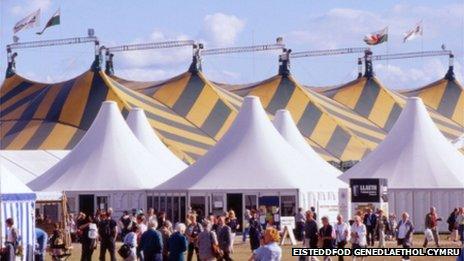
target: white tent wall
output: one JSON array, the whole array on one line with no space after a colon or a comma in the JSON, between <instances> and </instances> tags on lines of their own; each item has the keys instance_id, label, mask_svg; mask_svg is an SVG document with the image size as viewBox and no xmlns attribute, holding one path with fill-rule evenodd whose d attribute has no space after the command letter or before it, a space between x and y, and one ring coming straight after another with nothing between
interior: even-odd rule
<instances>
[{"instance_id":1,"label":"white tent wall","mask_svg":"<svg viewBox=\"0 0 464 261\"><path fill-rule=\"evenodd\" d=\"M302 206L304 210L309 210L311 206L315 208L317 215L317 222L320 223L320 218L324 216L328 217L330 222L332 223L336 221L336 217L339 213L339 193L337 189L333 191L317 191L307 192L308 199L308 203L306 206Z\"/></svg>"},{"instance_id":2,"label":"white tent wall","mask_svg":"<svg viewBox=\"0 0 464 261\"><path fill-rule=\"evenodd\" d=\"M23 248L23 255L22 260L33 260L33 254L35 247L35 200L10 200L1 198L0 207L0 215L1 237L0 243L3 247L6 237L6 227L5 222L7 218L12 218L14 222L14 226L18 229L20 238L20 244Z\"/></svg>"},{"instance_id":3,"label":"white tent wall","mask_svg":"<svg viewBox=\"0 0 464 261\"><path fill-rule=\"evenodd\" d=\"M129 212L133 209L142 209L145 211L147 208L147 200L146 202L147 194L145 191L139 190L141 191L103 191L99 192L91 191L70 191L66 192L67 197L71 212L77 213L79 210L79 195L94 195L94 202L95 210L100 207L97 204L97 197L107 197L107 207L113 208L113 218L117 219L122 215L123 211L129 211Z\"/></svg>"},{"instance_id":4,"label":"white tent wall","mask_svg":"<svg viewBox=\"0 0 464 261\"><path fill-rule=\"evenodd\" d=\"M441 189L437 190L423 189L389 189L388 193L389 197L389 213L395 213L398 219L399 219L402 212L408 212L415 225L415 232L424 232L425 215L429 212L429 208L433 206L436 208L439 215L443 220L439 224L439 232L448 232L448 225L446 221L451 211L456 207L463 206L464 204L464 189Z\"/></svg>"}]
</instances>

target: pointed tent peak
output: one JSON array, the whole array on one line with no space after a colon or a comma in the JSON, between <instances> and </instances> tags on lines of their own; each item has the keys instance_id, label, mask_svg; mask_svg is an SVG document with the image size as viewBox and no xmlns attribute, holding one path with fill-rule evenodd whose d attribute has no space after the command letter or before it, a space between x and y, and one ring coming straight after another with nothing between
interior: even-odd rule
<instances>
[{"instance_id":1,"label":"pointed tent peak","mask_svg":"<svg viewBox=\"0 0 464 261\"><path fill-rule=\"evenodd\" d=\"M421 98L413 97L407 99L406 104L394 126L381 144L363 160L352 168L342 174L341 179L347 181L351 178L387 178L389 187L406 189L421 188L464 188L464 177L462 170L464 163L464 157L442 134L431 119Z\"/></svg>"},{"instance_id":2,"label":"pointed tent peak","mask_svg":"<svg viewBox=\"0 0 464 261\"><path fill-rule=\"evenodd\" d=\"M313 170L318 170L326 174L332 174L337 176L342 173L337 169L328 163L319 156L306 141L300 132L295 124L290 112L287 110L282 109L277 111L275 117L273 121L274 126L286 141L295 149L300 152L313 167Z\"/></svg>"},{"instance_id":3,"label":"pointed tent peak","mask_svg":"<svg viewBox=\"0 0 464 261\"><path fill-rule=\"evenodd\" d=\"M235 120L232 125L219 142L195 163L173 178L155 188L157 190L208 190L239 189L243 190L250 189L298 189L303 192L329 189L338 190L336 176L325 179L310 180L303 177L310 177L313 170L301 154L288 144L273 126L262 106L258 97L252 96L247 96Z\"/></svg>"},{"instance_id":4,"label":"pointed tent peak","mask_svg":"<svg viewBox=\"0 0 464 261\"><path fill-rule=\"evenodd\" d=\"M143 109L137 107L133 107L130 111L127 117L126 121L129 127L140 142L151 154L157 158L161 159L163 163L167 165L177 173L186 168L187 165L173 154L162 142L155 133L150 124Z\"/></svg>"},{"instance_id":5,"label":"pointed tent peak","mask_svg":"<svg viewBox=\"0 0 464 261\"><path fill-rule=\"evenodd\" d=\"M23 183L8 169L1 163L0 164L0 194L16 194L33 193L33 191Z\"/></svg>"},{"instance_id":6,"label":"pointed tent peak","mask_svg":"<svg viewBox=\"0 0 464 261\"><path fill-rule=\"evenodd\" d=\"M124 120L115 101L104 101L94 121L84 136L70 153L53 167L42 175L28 184L30 188L36 191L106 191L135 190L151 188L173 176L177 173L157 158L153 157L134 135Z\"/></svg>"}]
</instances>

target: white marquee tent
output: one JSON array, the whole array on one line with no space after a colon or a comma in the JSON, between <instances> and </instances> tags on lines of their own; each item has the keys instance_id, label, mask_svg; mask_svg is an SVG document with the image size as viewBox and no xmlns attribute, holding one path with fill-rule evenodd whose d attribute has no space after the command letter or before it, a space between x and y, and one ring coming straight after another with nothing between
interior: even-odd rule
<instances>
[{"instance_id":1,"label":"white marquee tent","mask_svg":"<svg viewBox=\"0 0 464 261\"><path fill-rule=\"evenodd\" d=\"M125 122L115 102L108 101L103 103L92 125L82 139L70 153L57 164L41 176L30 182L28 186L35 191L65 191L71 207L77 203L80 211L93 212L96 207L100 208L113 207L116 213L133 208L146 208L145 193L141 190L151 188L177 174L156 158L139 142Z\"/></svg>"},{"instance_id":2,"label":"white marquee tent","mask_svg":"<svg viewBox=\"0 0 464 261\"><path fill-rule=\"evenodd\" d=\"M14 226L18 229L19 233L20 243L23 247L23 260L32 260L35 243L35 219L34 215L35 211L35 201L36 197L35 193L24 184L11 172L3 166L3 159L0 163L0 230L1 234L0 243L3 246L7 234L5 222L7 218L12 218L14 222Z\"/></svg>"},{"instance_id":3,"label":"white marquee tent","mask_svg":"<svg viewBox=\"0 0 464 261\"><path fill-rule=\"evenodd\" d=\"M154 131L150 125L143 110L139 108L133 108L129 113L126 119L127 124L134 134L138 139L148 150L153 156L172 169L176 173L180 172L188 166L185 163L174 155L161 141L156 135Z\"/></svg>"},{"instance_id":4,"label":"white marquee tent","mask_svg":"<svg viewBox=\"0 0 464 261\"><path fill-rule=\"evenodd\" d=\"M420 98L409 98L406 106L388 135L382 143L362 161L341 175L342 180L347 181L351 178L384 178L388 179L389 208L390 212L394 212L398 215L405 210L409 213L415 222L418 231L423 230L425 216L431 206L435 206L440 214L445 220L453 208L464 205L464 157L440 132L429 116ZM440 230L447 230L446 222L440 222Z\"/></svg>"},{"instance_id":5,"label":"white marquee tent","mask_svg":"<svg viewBox=\"0 0 464 261\"><path fill-rule=\"evenodd\" d=\"M57 163L70 152L67 150L0 150L0 159L3 163L4 167L14 173L16 177L20 178L20 181L26 184L39 176L45 172Z\"/></svg>"},{"instance_id":6,"label":"white marquee tent","mask_svg":"<svg viewBox=\"0 0 464 261\"><path fill-rule=\"evenodd\" d=\"M244 99L242 107L231 127L219 142L195 163L179 174L154 189L154 202L163 200L161 195L171 195L178 194L187 196L187 205L200 212L207 212L220 213L226 210L233 209L240 215L245 208L250 208L262 205L275 204L280 207L282 215L293 215L296 207L301 206L307 209L309 206L308 197L318 198L317 204L331 203L338 198L339 181L334 177L330 175L323 179L312 179L314 169L301 154L286 142L269 120L258 98L249 96Z\"/></svg>"}]
</instances>

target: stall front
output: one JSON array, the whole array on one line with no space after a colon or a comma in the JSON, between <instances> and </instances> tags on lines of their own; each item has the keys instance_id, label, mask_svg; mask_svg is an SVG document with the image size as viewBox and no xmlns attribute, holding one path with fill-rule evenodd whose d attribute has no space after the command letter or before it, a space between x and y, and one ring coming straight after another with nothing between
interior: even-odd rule
<instances>
[{"instance_id":1,"label":"stall front","mask_svg":"<svg viewBox=\"0 0 464 261\"><path fill-rule=\"evenodd\" d=\"M432 206L436 208L440 216L445 220L450 212L455 208L464 204L464 156L446 139L433 122L420 98L409 98L397 121L386 138L378 147L363 160L352 168L342 174L341 179L347 181L353 178L387 178L389 210L398 216L405 211L409 213L416 226L416 231L423 231L425 216ZM446 222L439 222L439 231L447 231L448 226Z\"/></svg>"},{"instance_id":2,"label":"stall front","mask_svg":"<svg viewBox=\"0 0 464 261\"><path fill-rule=\"evenodd\" d=\"M27 184L33 191L62 191L66 192L71 212L81 211L91 215L98 209L105 209L112 207L116 215L120 215L125 210L146 208L146 198L144 190L157 185L176 174L176 170L167 166L158 158L153 155L139 142L125 122L115 102L108 101L103 103L92 125L82 139L70 153L52 168L36 179Z\"/></svg>"},{"instance_id":3,"label":"stall front","mask_svg":"<svg viewBox=\"0 0 464 261\"><path fill-rule=\"evenodd\" d=\"M167 212L174 221L182 220L187 210L195 210L201 218L210 213L219 214L229 210L234 210L241 221L246 209L257 209L269 216L293 216L298 206L309 210L310 199L316 205L322 205L332 203L338 196L340 181L330 175L323 179L311 177L319 170L313 168L303 156L289 144L285 140L273 126L261 105L258 97L246 97L239 113L231 127L221 140L203 157L179 174L148 192L148 205Z\"/></svg>"},{"instance_id":4,"label":"stall front","mask_svg":"<svg viewBox=\"0 0 464 261\"><path fill-rule=\"evenodd\" d=\"M0 230L1 234L0 241L0 246L4 247L8 230L5 221L10 218L14 221L14 227L18 229L18 240L21 257L21 260L33 260L33 255L35 247L35 218L34 214L36 194L24 184L11 172L0 163Z\"/></svg>"}]
</instances>

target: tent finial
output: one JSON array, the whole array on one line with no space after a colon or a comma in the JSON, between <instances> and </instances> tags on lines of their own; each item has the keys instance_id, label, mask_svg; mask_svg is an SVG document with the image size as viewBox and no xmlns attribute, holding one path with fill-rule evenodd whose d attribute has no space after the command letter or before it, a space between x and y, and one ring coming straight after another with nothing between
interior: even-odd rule
<instances>
[{"instance_id":1,"label":"tent finial","mask_svg":"<svg viewBox=\"0 0 464 261\"><path fill-rule=\"evenodd\" d=\"M357 78L361 78L362 76L362 68L363 70L362 63L362 58L360 57L359 56L357 64L358 66L358 74Z\"/></svg>"},{"instance_id":2,"label":"tent finial","mask_svg":"<svg viewBox=\"0 0 464 261\"><path fill-rule=\"evenodd\" d=\"M372 78L374 75L374 73L372 63L372 54L373 54L371 50L369 49L368 48L365 52L364 61L365 59L365 72L364 77L368 78Z\"/></svg>"},{"instance_id":3,"label":"tent finial","mask_svg":"<svg viewBox=\"0 0 464 261\"><path fill-rule=\"evenodd\" d=\"M95 44L95 58L93 63L91 67L92 70L96 72L100 71L101 69L101 50L98 39L97 41L96 39Z\"/></svg>"},{"instance_id":4,"label":"tent finial","mask_svg":"<svg viewBox=\"0 0 464 261\"><path fill-rule=\"evenodd\" d=\"M447 72L445 76L445 78L452 81L453 80L455 80L454 67L454 55L451 53L450 52L449 59L449 67Z\"/></svg>"},{"instance_id":5,"label":"tent finial","mask_svg":"<svg viewBox=\"0 0 464 261\"><path fill-rule=\"evenodd\" d=\"M201 51L204 47L203 44L199 43L193 45L193 51L192 62L189 68L189 72L194 73L198 73L196 72L202 71L201 60Z\"/></svg>"},{"instance_id":6,"label":"tent finial","mask_svg":"<svg viewBox=\"0 0 464 261\"><path fill-rule=\"evenodd\" d=\"M12 51L10 47L8 45L7 50L7 63L8 61L6 73L5 77L7 78L11 77L16 74L16 68L15 59L17 55L17 53L16 52L12 53Z\"/></svg>"},{"instance_id":7,"label":"tent finial","mask_svg":"<svg viewBox=\"0 0 464 261\"><path fill-rule=\"evenodd\" d=\"M114 54L112 53L107 49L106 48L105 57L105 73L110 76L114 75L113 58Z\"/></svg>"},{"instance_id":8,"label":"tent finial","mask_svg":"<svg viewBox=\"0 0 464 261\"><path fill-rule=\"evenodd\" d=\"M283 48L283 52L280 56L279 54L279 75L283 76L287 76L290 75L290 53L293 51L290 49Z\"/></svg>"}]
</instances>

